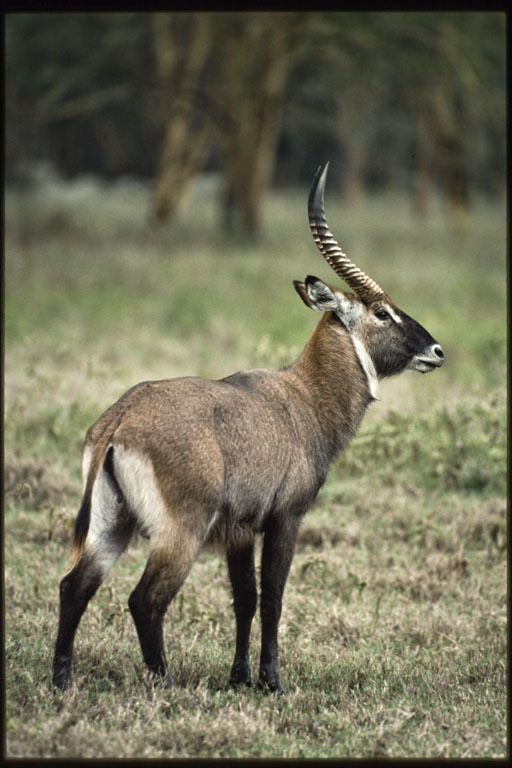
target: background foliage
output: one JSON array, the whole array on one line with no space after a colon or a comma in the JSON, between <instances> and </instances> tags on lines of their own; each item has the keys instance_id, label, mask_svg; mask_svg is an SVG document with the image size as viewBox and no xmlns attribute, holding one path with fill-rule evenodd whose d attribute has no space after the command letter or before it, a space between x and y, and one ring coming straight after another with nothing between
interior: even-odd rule
<instances>
[{"instance_id":1,"label":"background foliage","mask_svg":"<svg viewBox=\"0 0 512 768\"><path fill-rule=\"evenodd\" d=\"M308 183L317 163L333 160L333 183L341 185L349 203L356 203L365 191L392 187L406 192L418 213L426 214L435 188L443 191L448 204L446 210L459 224L475 194L502 194L504 189L505 85L505 14L493 12L360 12L220 13L113 13L14 14L7 18L6 55L7 89L7 170L12 179L26 172L27 161L44 158L52 161L67 178L89 171L112 179L126 174L155 179L154 214L163 221L178 210L190 179L203 170L217 171L223 178L218 197L224 225L254 234L260 230L262 198L269 186Z\"/></svg>"}]
</instances>

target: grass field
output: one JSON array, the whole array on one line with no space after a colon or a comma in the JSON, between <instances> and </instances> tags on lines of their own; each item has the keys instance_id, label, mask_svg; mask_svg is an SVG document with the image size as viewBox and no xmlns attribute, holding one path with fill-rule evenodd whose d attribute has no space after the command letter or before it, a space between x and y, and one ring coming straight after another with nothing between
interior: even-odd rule
<instances>
[{"instance_id":1,"label":"grass field","mask_svg":"<svg viewBox=\"0 0 512 768\"><path fill-rule=\"evenodd\" d=\"M66 568L67 546L80 498L80 452L85 430L109 404L136 381L192 374L219 378L241 368L284 365L299 353L319 316L303 307L290 282L311 273L335 282L312 242L305 211L306 190L271 195L265 212L266 234L259 244L225 241L215 225L216 205L211 185L197 182L178 221L156 232L149 219L149 190L133 183L107 187L86 180L70 185L49 185L29 192L9 191L6 204L5 335L5 606L6 756L19 758L180 757L502 757L506 755L506 396L505 205L474 202L465 238L452 232L438 200L427 221L414 220L406 200L389 196L367 200L359 210L347 210L329 187L325 198L329 223L347 253L440 341L447 360L442 369L424 377L411 373L385 383L356 438L334 466L316 502L304 520L285 595L280 631L282 677L288 696L265 695L255 688L235 692L226 687L234 646L234 624L225 563L218 555L203 552L166 616L165 630L169 662L179 687L166 692L147 679L127 601L145 563L146 544L138 538L115 567L85 613L77 635L73 687L62 696L51 693L51 665L58 610L58 583ZM259 627L253 629L253 662L258 662Z\"/></svg>"}]
</instances>

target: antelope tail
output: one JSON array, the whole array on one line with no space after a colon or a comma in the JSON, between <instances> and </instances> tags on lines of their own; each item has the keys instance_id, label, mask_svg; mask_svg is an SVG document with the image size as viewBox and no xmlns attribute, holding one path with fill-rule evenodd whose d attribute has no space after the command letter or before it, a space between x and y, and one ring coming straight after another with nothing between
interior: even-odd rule
<instances>
[{"instance_id":1,"label":"antelope tail","mask_svg":"<svg viewBox=\"0 0 512 768\"><path fill-rule=\"evenodd\" d=\"M87 483L86 489L82 501L74 526L73 536L68 558L69 562L68 572L72 570L80 559L83 553L90 522L91 506L92 484Z\"/></svg>"}]
</instances>

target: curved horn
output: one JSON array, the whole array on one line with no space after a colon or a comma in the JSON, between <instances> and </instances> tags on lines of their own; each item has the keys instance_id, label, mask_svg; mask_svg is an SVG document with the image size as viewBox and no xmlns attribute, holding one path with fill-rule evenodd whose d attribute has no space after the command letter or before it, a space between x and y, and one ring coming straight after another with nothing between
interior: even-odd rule
<instances>
[{"instance_id":1,"label":"curved horn","mask_svg":"<svg viewBox=\"0 0 512 768\"><path fill-rule=\"evenodd\" d=\"M366 304L376 300L384 295L384 291L371 279L358 268L343 252L329 230L324 211L324 194L325 184L329 163L323 167L319 167L315 175L309 195L308 206L309 222L313 237L321 253L332 268L356 293Z\"/></svg>"}]
</instances>

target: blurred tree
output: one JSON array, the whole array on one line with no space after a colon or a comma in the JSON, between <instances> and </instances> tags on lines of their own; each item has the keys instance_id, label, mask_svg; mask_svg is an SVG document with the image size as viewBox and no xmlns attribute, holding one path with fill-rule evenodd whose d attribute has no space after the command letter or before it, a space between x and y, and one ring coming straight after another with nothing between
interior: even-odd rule
<instances>
[{"instance_id":1,"label":"blurred tree","mask_svg":"<svg viewBox=\"0 0 512 768\"><path fill-rule=\"evenodd\" d=\"M206 135L211 126L210 116L202 107L200 85L202 75L213 43L212 30L212 15L207 13L185 14L155 13L152 18L155 56L160 84L160 97L165 110L165 132L160 152L156 178L156 191L155 210L158 221L163 221L175 213L189 180L202 164L206 150Z\"/></svg>"},{"instance_id":2,"label":"blurred tree","mask_svg":"<svg viewBox=\"0 0 512 768\"><path fill-rule=\"evenodd\" d=\"M147 146L154 144L154 126L148 118L151 112L152 79L148 81L149 16L145 14L81 13L46 14L35 13L8 15L6 29L6 105L7 127L6 157L8 172L12 175L26 162L41 157L53 161L66 177L85 171L117 176L132 165L138 173L153 173L153 163L147 161L148 155L133 145L133 138L142 137Z\"/></svg>"},{"instance_id":3,"label":"blurred tree","mask_svg":"<svg viewBox=\"0 0 512 768\"><path fill-rule=\"evenodd\" d=\"M223 55L220 81L220 98L225 113L229 116L223 133L224 149L224 224L227 229L238 228L254 237L260 227L261 205L263 194L270 183L275 157L279 125L289 60L289 27L292 17L285 13L233 13L222 15L222 26L220 30L220 42Z\"/></svg>"},{"instance_id":4,"label":"blurred tree","mask_svg":"<svg viewBox=\"0 0 512 768\"><path fill-rule=\"evenodd\" d=\"M164 221L176 213L188 182L203 164L212 145L219 144L222 148L222 169L224 177L223 220L225 227L253 235L259 231L262 197L270 182L276 151L276 145L287 66L287 23L292 17L283 13L161 14L153 14L153 35L163 121L165 126L156 177L155 213L159 221Z\"/></svg>"},{"instance_id":5,"label":"blurred tree","mask_svg":"<svg viewBox=\"0 0 512 768\"><path fill-rule=\"evenodd\" d=\"M262 12L233 13L55 13L11 14L6 17L6 178L13 178L21 165L48 158L67 176L90 171L112 177L127 173L155 178L155 212L162 221L175 212L190 179L205 167L223 174L222 219L225 226L256 234L261 224L261 200L273 177L284 183L308 183L318 163L332 159L332 182L339 181L347 199L356 202L366 190L396 186L409 190L416 210L426 214L433 189L443 190L449 215L460 229L473 192L495 193L505 189L505 14L493 12Z\"/></svg>"},{"instance_id":6,"label":"blurred tree","mask_svg":"<svg viewBox=\"0 0 512 768\"><path fill-rule=\"evenodd\" d=\"M425 214L435 178L445 197L447 213L455 229L464 234L471 193L470 167L474 153L472 115L488 98L489 72L479 39L493 39L498 48L504 50L504 32L501 14L443 13L418 13L418 23L412 26L408 23L407 14L401 15L399 40L388 37L394 44L392 48L404 56L403 69L405 76L400 84L400 91L406 96L415 126L415 162L410 166L416 179L415 196L416 210ZM493 107L485 111L489 119L492 112L502 114L503 124L489 122L485 129L490 133L497 130L496 141L504 147L504 103L502 90L501 97L496 91ZM482 122L483 114L479 113L478 122Z\"/></svg>"},{"instance_id":7,"label":"blurred tree","mask_svg":"<svg viewBox=\"0 0 512 768\"><path fill-rule=\"evenodd\" d=\"M416 25L408 24L407 14L399 14L396 24L390 29L388 23L384 31L390 53L395 51L399 67L394 74L397 89L403 94L409 109L413 128L411 173L413 181L413 201L416 211L422 215L426 214L433 186L433 177L436 172L447 202L447 210L454 224L463 228L465 212L469 203L467 168L467 140L463 104L475 96L469 61L464 54L464 48L469 42L460 14L419 13Z\"/></svg>"},{"instance_id":8,"label":"blurred tree","mask_svg":"<svg viewBox=\"0 0 512 768\"><path fill-rule=\"evenodd\" d=\"M334 157L340 167L344 192L348 202L357 201L363 190L379 185L405 185L410 189L416 210L426 214L431 193L436 185L444 192L447 203L446 209L456 227L462 231L472 188L480 187L493 165L488 159L479 159L474 150L475 134L490 153L493 146L504 162L505 122L504 14L495 13L363 13L309 14L308 33L297 51L297 59L289 80L296 98L285 114L284 131L305 130L307 137L296 150L322 156L325 142L334 143ZM317 144L312 144L313 124L318 135Z\"/></svg>"}]
</instances>

